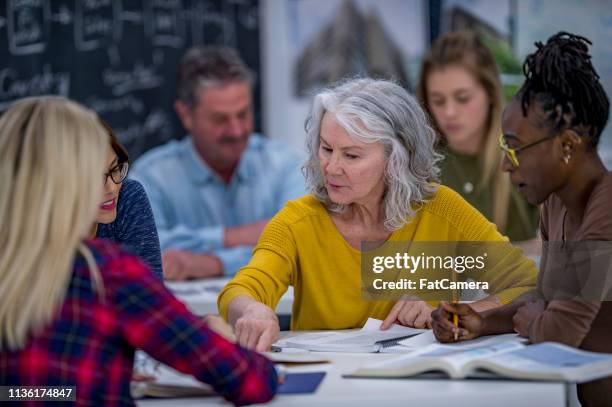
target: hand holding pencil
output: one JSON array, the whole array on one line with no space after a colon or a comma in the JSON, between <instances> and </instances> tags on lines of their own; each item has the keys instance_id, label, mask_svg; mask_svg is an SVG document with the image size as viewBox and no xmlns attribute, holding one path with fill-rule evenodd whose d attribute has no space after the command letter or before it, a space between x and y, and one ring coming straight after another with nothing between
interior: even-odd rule
<instances>
[{"instance_id":1,"label":"hand holding pencil","mask_svg":"<svg viewBox=\"0 0 612 407\"><path fill-rule=\"evenodd\" d=\"M432 312L432 328L435 336L438 341L444 343L450 343L472 339L480 336L484 329L484 321L481 315L470 307L468 304L452 304L443 300L437 309Z\"/></svg>"},{"instance_id":2,"label":"hand holding pencil","mask_svg":"<svg viewBox=\"0 0 612 407\"><path fill-rule=\"evenodd\" d=\"M453 313L453 323L456 329L457 328L459 327L458 321L459 322L458 314L457 313ZM454 338L454 341L458 341L458 330L459 329L455 330L453 334Z\"/></svg>"}]
</instances>

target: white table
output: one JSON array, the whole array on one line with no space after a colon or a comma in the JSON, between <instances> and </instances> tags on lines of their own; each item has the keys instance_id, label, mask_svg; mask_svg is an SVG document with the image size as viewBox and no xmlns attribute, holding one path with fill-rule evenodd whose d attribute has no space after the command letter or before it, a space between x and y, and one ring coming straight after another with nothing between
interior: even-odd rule
<instances>
[{"instance_id":1,"label":"white table","mask_svg":"<svg viewBox=\"0 0 612 407\"><path fill-rule=\"evenodd\" d=\"M227 277L218 278L180 282L165 282L166 286L171 290L178 299L185 303L192 312L197 315L214 314L218 314L217 302L217 298L222 289L232 278ZM293 302L293 287L290 287L278 303L276 310L276 314L286 315L290 315Z\"/></svg>"},{"instance_id":2,"label":"white table","mask_svg":"<svg viewBox=\"0 0 612 407\"><path fill-rule=\"evenodd\" d=\"M333 363L323 364L295 366L288 368L290 372L327 371L326 376L314 394L300 395L279 395L270 402L272 406L354 406L358 407L421 406L457 407L462 406L478 407L531 406L545 407L568 406L572 387L563 383L539 382L524 382L505 380L443 380L403 379L365 379L343 378L342 376L365 364L394 358L399 355L380 354L322 353L316 354L330 359ZM206 397L208 398L162 399L153 399L141 400L136 403L142 407L169 407L215 405L228 405L221 397ZM281 338L289 337L293 333L281 332Z\"/></svg>"},{"instance_id":3,"label":"white table","mask_svg":"<svg viewBox=\"0 0 612 407\"><path fill-rule=\"evenodd\" d=\"M326 354L334 363L289 368L289 372L320 371L324 370L328 373L314 394L302 395L279 395L269 405L314 406L362 406L366 407L413 406L430 406L451 407L468 406L472 407L535 406L542 407L567 405L567 385L562 383L526 382L489 380L481 381L383 379L353 379L343 378L342 374L348 373L363 364L395 357L397 355L369 354ZM207 398L139 400L137 404L143 407L165 406L169 407L211 405L228 405L220 396Z\"/></svg>"}]
</instances>

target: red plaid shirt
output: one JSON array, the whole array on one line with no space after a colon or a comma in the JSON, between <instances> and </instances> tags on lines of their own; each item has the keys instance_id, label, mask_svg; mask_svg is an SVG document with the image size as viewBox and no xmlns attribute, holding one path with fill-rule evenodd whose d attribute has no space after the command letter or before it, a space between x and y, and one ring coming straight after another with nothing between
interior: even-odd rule
<instances>
[{"instance_id":1,"label":"red plaid shirt","mask_svg":"<svg viewBox=\"0 0 612 407\"><path fill-rule=\"evenodd\" d=\"M92 287L92 280L84 258L77 258L64 302L50 324L39 334L31 336L24 348L14 352L0 351L0 385L43 386L76 386L77 405L133 405L130 388L135 348L140 348L160 361L213 386L216 391L235 404L245 404L269 401L276 391L277 377L273 364L263 356L234 345L212 331L198 318L190 313L137 258L119 249L113 244L98 240L88 242L98 265L104 285L103 301Z\"/></svg>"}]
</instances>

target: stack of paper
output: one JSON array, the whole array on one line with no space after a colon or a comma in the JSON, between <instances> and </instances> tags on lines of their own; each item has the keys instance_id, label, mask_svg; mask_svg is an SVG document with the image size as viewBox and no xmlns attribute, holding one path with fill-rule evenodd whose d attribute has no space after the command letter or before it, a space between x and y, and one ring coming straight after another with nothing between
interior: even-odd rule
<instances>
[{"instance_id":1,"label":"stack of paper","mask_svg":"<svg viewBox=\"0 0 612 407\"><path fill-rule=\"evenodd\" d=\"M382 351L386 347L394 345L399 341L426 332L426 330L406 327L396 324L387 330L383 331L380 330L381 321L370 317L362 329L355 331L328 331L312 333L304 333L278 342L274 345L281 348L295 348L306 349L311 351L330 352L377 353Z\"/></svg>"}]
</instances>

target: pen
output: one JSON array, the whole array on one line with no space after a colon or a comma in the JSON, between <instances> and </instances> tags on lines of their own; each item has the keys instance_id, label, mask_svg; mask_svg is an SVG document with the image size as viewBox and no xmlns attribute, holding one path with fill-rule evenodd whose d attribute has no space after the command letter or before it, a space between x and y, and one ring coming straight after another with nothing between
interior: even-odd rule
<instances>
[{"instance_id":1,"label":"pen","mask_svg":"<svg viewBox=\"0 0 612 407\"><path fill-rule=\"evenodd\" d=\"M280 352L285 353L292 353L296 354L301 353L310 353L307 349L283 347L275 345L271 345L271 352L278 353Z\"/></svg>"}]
</instances>

